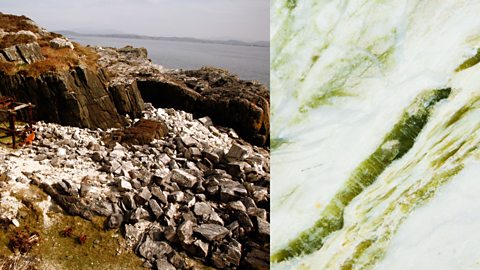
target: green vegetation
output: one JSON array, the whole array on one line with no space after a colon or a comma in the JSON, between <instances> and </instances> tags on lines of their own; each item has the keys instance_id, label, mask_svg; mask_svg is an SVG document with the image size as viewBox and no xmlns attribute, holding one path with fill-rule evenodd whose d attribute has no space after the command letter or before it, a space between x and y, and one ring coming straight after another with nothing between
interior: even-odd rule
<instances>
[{"instance_id":1,"label":"green vegetation","mask_svg":"<svg viewBox=\"0 0 480 270\"><path fill-rule=\"evenodd\" d=\"M89 269L141 269L142 261L126 247L125 242L118 230L104 231L103 226L104 218L98 217L94 218L93 222L77 217L65 215L59 208L56 213L52 212L48 214L50 227L44 226L45 219L39 206L40 202L45 201L47 197L45 193L35 186L31 186L27 189L11 194L27 207L20 208L19 219L21 225L20 229L27 227L30 232L39 232L40 242L27 254L38 259L38 269L47 269L53 266L57 269L70 269L74 270ZM9 257L14 254L8 248L9 238L17 229L12 224L0 231L0 257ZM72 235L68 237L61 233L67 228L72 228ZM80 244L78 238L82 235L87 235L85 244Z\"/></svg>"}]
</instances>

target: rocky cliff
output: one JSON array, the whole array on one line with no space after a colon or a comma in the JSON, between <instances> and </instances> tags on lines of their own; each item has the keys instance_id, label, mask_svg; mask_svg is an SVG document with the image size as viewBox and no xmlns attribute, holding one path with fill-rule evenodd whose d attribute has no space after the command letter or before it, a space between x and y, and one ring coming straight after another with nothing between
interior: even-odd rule
<instances>
[{"instance_id":1,"label":"rocky cliff","mask_svg":"<svg viewBox=\"0 0 480 270\"><path fill-rule=\"evenodd\" d=\"M75 126L91 128L100 128L119 127L126 123L122 116L128 114L138 117L143 107L143 102L136 89L132 89L132 85L121 85L109 86L107 77L96 65L97 54L93 49L80 46L43 29L27 18L1 14L0 19L1 25L8 25L7 29L0 31L1 40L0 51L0 94L11 96L22 102L31 102L37 105L35 116L37 120L42 120Z\"/></svg>"},{"instance_id":2,"label":"rocky cliff","mask_svg":"<svg viewBox=\"0 0 480 270\"><path fill-rule=\"evenodd\" d=\"M144 100L158 107L170 107L187 111L197 116L210 116L216 124L232 127L247 141L262 146L268 144L269 136L269 92L264 86L255 82L243 81L223 70L212 68L204 68L194 71L168 70L154 64L148 59L146 50L133 48L128 46L120 49L83 47L57 34L46 31L24 16L0 14L0 60L0 95L14 96L18 101L31 102L37 105L35 116L37 120L41 120L74 126L92 128L107 128L124 126L126 114L133 118L139 117L144 107Z\"/></svg>"}]
</instances>

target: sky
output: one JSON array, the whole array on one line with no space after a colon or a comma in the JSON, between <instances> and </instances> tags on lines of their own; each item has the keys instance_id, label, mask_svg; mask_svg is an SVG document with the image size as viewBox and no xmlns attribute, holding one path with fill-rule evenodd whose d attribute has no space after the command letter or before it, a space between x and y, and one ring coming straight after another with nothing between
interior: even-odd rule
<instances>
[{"instance_id":1,"label":"sky","mask_svg":"<svg viewBox=\"0 0 480 270\"><path fill-rule=\"evenodd\" d=\"M0 0L0 12L19 15L24 15L32 19L49 31L68 30L86 33L116 33L158 36L189 37L208 39L235 39L247 41L269 41L269 0L80 0L76 1L54 0Z\"/></svg>"}]
</instances>

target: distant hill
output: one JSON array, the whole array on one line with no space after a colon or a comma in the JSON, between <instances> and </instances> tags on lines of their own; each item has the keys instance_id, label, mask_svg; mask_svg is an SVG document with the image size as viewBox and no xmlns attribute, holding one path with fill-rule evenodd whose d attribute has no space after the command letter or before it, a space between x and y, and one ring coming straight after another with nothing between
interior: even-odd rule
<instances>
[{"instance_id":1,"label":"distant hill","mask_svg":"<svg viewBox=\"0 0 480 270\"><path fill-rule=\"evenodd\" d=\"M160 37L143 35L127 34L93 34L79 33L74 31L64 30L54 31L65 36L86 36L97 37L120 38L138 39L157 40L175 41L182 42L209 43L220 44L243 46L268 47L270 46L269 41L248 42L236 40L214 40L193 38L183 37Z\"/></svg>"}]
</instances>

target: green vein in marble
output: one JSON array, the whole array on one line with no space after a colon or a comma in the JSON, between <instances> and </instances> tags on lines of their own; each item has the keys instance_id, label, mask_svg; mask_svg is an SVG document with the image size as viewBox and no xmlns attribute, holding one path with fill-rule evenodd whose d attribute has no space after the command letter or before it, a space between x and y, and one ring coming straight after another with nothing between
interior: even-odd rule
<instances>
[{"instance_id":1,"label":"green vein in marble","mask_svg":"<svg viewBox=\"0 0 480 270\"><path fill-rule=\"evenodd\" d=\"M385 213L371 223L381 223L384 218L395 211L397 209L401 209L403 215L400 219L400 222L387 226L387 231L384 231L381 238L365 240L358 245L352 257L343 264L341 269L360 269L365 270L370 269L384 256L386 247L389 242L397 230L402 220L417 207L424 204L429 200L434 197L439 187L443 185L450 180L464 168L464 164L459 164L454 167L438 173L433 176L428 182L428 183L419 188L416 186L412 186L402 193L402 199L391 202ZM465 156L459 160L463 161ZM364 243L367 242L368 246Z\"/></svg>"},{"instance_id":2,"label":"green vein in marble","mask_svg":"<svg viewBox=\"0 0 480 270\"><path fill-rule=\"evenodd\" d=\"M296 7L297 3L297 0L287 0L286 3L286 8L290 10L292 10Z\"/></svg>"},{"instance_id":3,"label":"green vein in marble","mask_svg":"<svg viewBox=\"0 0 480 270\"><path fill-rule=\"evenodd\" d=\"M427 122L430 114L435 104L449 96L451 88L427 91L422 93L415 100L405 111L399 121L385 137L381 145L365 160L355 169L350 177L346 182L343 188L336 193L334 197L326 207L313 227L303 232L295 239L290 242L287 247L273 254L271 258L272 262L280 262L291 258L309 254L321 248L327 236L343 227L343 212L345 207L359 194L367 187L373 183L376 179L393 161L402 157L413 145L416 138Z\"/></svg>"},{"instance_id":4,"label":"green vein in marble","mask_svg":"<svg viewBox=\"0 0 480 270\"><path fill-rule=\"evenodd\" d=\"M341 270L351 270L360 256L360 255L364 253L366 249L368 249L373 243L373 241L369 239L361 242L356 248L352 257L343 265L342 264Z\"/></svg>"},{"instance_id":5,"label":"green vein in marble","mask_svg":"<svg viewBox=\"0 0 480 270\"><path fill-rule=\"evenodd\" d=\"M270 143L270 148L272 151L277 149L283 145L288 143L288 140L281 138L271 138Z\"/></svg>"},{"instance_id":6,"label":"green vein in marble","mask_svg":"<svg viewBox=\"0 0 480 270\"><path fill-rule=\"evenodd\" d=\"M342 88L339 86L337 87L333 87L329 89L329 91L319 93L310 98L310 100L306 102L300 107L299 111L302 113L306 113L310 109L317 108L321 106L327 105L331 105L332 104L331 99L335 98L336 97L345 97L352 96L352 94L350 94Z\"/></svg>"},{"instance_id":7,"label":"green vein in marble","mask_svg":"<svg viewBox=\"0 0 480 270\"><path fill-rule=\"evenodd\" d=\"M480 49L478 49L476 55L468 59L459 66L455 71L458 72L469 68L479 63L480 61Z\"/></svg>"}]
</instances>

